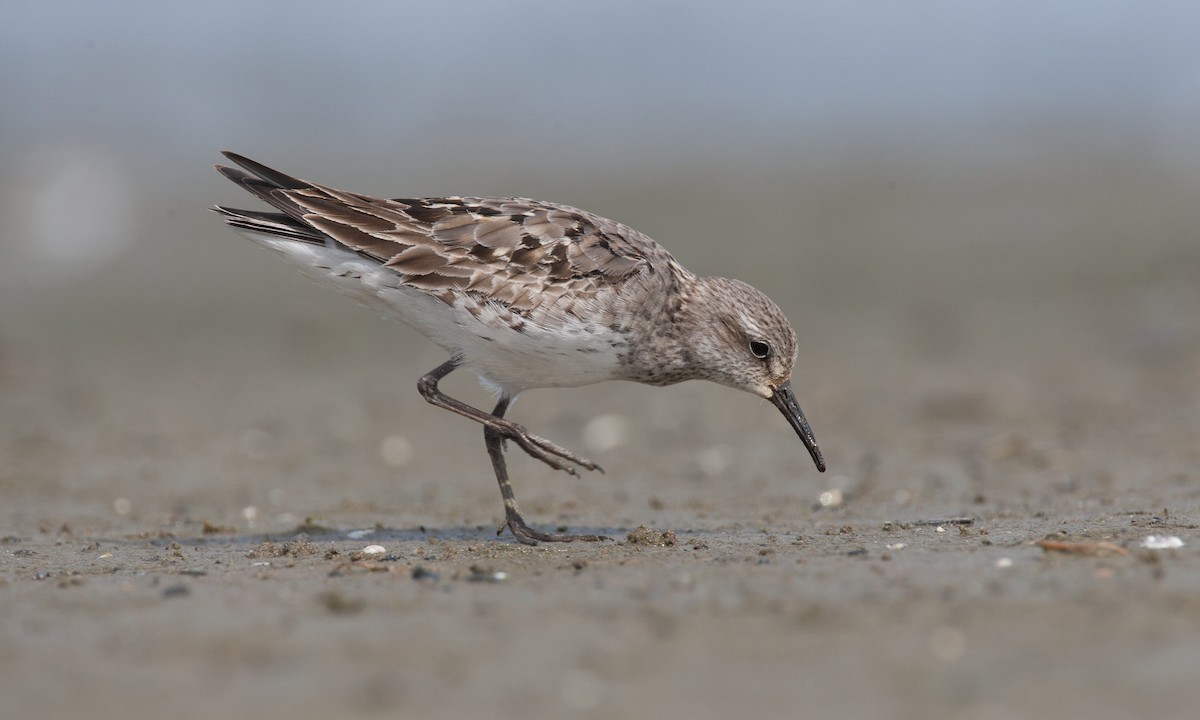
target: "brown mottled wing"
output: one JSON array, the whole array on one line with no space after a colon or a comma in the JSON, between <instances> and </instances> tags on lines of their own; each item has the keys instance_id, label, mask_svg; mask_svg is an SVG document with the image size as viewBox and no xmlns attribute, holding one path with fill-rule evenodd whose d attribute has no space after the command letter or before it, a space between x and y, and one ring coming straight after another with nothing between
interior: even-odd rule
<instances>
[{"instance_id":1,"label":"brown mottled wing","mask_svg":"<svg viewBox=\"0 0 1200 720\"><path fill-rule=\"evenodd\" d=\"M378 199L296 180L240 156L228 156L258 177L248 179L227 168L221 171L290 217L379 262L399 274L406 284L448 299L447 291L461 291L506 304L516 310L528 310L567 293L585 297L648 266L650 260L671 260L667 251L646 236L622 224L570 207L519 198L465 198Z\"/></svg>"},{"instance_id":2,"label":"brown mottled wing","mask_svg":"<svg viewBox=\"0 0 1200 720\"><path fill-rule=\"evenodd\" d=\"M648 256L666 252L645 236L615 222L572 208L516 198L433 198L382 200L344 193L327 188L315 187L283 193L304 211L303 220L335 240L373 258L401 275L406 284L433 292L461 290L504 303L516 309L532 309L550 296L569 292L584 295L617 282L646 265Z\"/></svg>"}]
</instances>

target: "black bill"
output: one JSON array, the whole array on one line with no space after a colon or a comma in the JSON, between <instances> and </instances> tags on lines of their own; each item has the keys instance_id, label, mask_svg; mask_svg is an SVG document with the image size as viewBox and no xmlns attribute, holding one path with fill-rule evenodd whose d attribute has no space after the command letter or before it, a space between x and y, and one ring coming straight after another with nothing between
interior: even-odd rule
<instances>
[{"instance_id":1,"label":"black bill","mask_svg":"<svg viewBox=\"0 0 1200 720\"><path fill-rule=\"evenodd\" d=\"M825 463L810 426L796 400L792 390L790 384L784 384L774 392L770 399L785 417L798 434L812 458L817 468L821 473L827 469Z\"/></svg>"}]
</instances>

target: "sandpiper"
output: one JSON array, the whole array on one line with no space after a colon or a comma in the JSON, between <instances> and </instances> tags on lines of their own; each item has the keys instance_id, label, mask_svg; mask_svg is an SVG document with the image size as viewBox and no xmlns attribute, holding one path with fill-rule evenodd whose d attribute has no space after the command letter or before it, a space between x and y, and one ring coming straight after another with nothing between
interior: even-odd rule
<instances>
[{"instance_id":1,"label":"sandpiper","mask_svg":"<svg viewBox=\"0 0 1200 720\"><path fill-rule=\"evenodd\" d=\"M553 468L576 474L576 467L601 470L595 463L534 434L503 416L519 393L530 388L580 386L608 380L626 380L659 386L695 379L712 381L768 399L784 414L822 473L826 466L811 429L794 396L790 380L797 353L796 335L778 306L756 289L738 280L693 275L651 238L623 224L568 206L522 198L446 197L383 199L343 191L294 178L234 153L223 154L242 169L218 165L216 170L273 207L277 212L214 207L229 225L298 266L303 273L420 332L449 353L449 359L419 379L418 389L427 402L483 424L485 443L503 496L506 526L519 542L603 540L605 536L541 531L528 526L518 509L503 457L506 439ZM443 394L438 382L457 368L470 368L498 397L490 414Z\"/></svg>"}]
</instances>

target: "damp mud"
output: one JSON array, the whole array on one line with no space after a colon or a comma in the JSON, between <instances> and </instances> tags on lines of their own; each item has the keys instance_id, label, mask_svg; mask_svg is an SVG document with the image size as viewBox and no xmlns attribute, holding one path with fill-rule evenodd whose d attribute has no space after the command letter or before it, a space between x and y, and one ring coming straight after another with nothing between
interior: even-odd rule
<instances>
[{"instance_id":1,"label":"damp mud","mask_svg":"<svg viewBox=\"0 0 1200 720\"><path fill-rule=\"evenodd\" d=\"M512 411L518 422L603 464L607 473L558 474L508 448L514 487L526 518L534 526L609 536L605 542L523 546L496 530L504 514L478 426L422 403L414 381L441 358L426 341L273 269L273 258L244 257L274 281L271 301L199 310L24 308L36 322L8 322L0 339L0 717L414 717L804 717L1081 718L1190 717L1200 703L1200 340L1190 302L1152 303L1162 287L997 297L931 306L821 301L775 292L803 338L794 386L829 463L822 475L773 406L699 382L661 389L624 384L528 392ZM476 405L489 400L470 378L450 377L444 389ZM1196 287L1185 283L1167 288L1182 302Z\"/></svg>"}]
</instances>

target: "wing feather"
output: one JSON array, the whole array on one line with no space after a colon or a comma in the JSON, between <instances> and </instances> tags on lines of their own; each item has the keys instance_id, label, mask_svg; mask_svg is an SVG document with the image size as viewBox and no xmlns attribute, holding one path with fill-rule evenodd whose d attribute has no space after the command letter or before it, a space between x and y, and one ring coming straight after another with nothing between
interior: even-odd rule
<instances>
[{"instance_id":1,"label":"wing feather","mask_svg":"<svg viewBox=\"0 0 1200 720\"><path fill-rule=\"evenodd\" d=\"M521 198L482 198L464 197L383 199L342 191L294 178L241 156L225 153L244 170L218 166L221 173L271 205L282 214L222 209L227 221L242 228L310 241L323 236L373 259L400 276L401 282L449 301L460 291L522 312L567 295L581 299L613 287L637 272L651 272L660 261L677 267L667 251L645 235L619 223L571 207Z\"/></svg>"}]
</instances>

